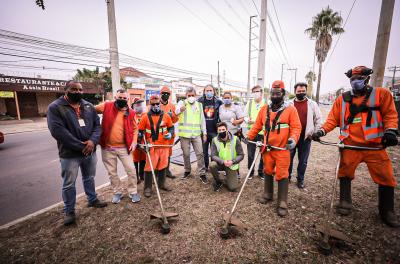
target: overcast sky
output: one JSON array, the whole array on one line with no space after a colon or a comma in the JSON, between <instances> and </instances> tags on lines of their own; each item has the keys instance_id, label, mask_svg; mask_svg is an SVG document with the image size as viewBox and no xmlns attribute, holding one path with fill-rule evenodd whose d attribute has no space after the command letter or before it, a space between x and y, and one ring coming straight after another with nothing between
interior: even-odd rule
<instances>
[{"instance_id":1,"label":"overcast sky","mask_svg":"<svg viewBox=\"0 0 400 264\"><path fill-rule=\"evenodd\" d=\"M210 6L206 0L148 0L144 1L124 0L115 0L119 51L140 58L189 70L208 73L217 73L217 60L220 61L221 73L225 70L227 78L247 83L248 25L249 15L258 15L252 0L209 0ZM0 28L12 31L89 47L108 49L108 32L106 4L104 0L87 0L83 1L73 0L45 0L46 10L44 11L37 7L34 0L2 0L0 4ZM342 86L348 86L348 80L343 73L354 65L372 66L381 2L377 0L357 0L334 54L324 66L321 89L323 93L337 89ZM291 67L298 67L297 81L301 81L313 65L314 42L303 31L311 25L312 17L328 5L334 10L339 12L345 21L353 1L349 0L274 0L276 9L283 32L288 52L287 56ZM285 62L279 50L279 45L269 24L268 29L272 37L274 46L269 39L267 43L266 74L266 86L276 79L280 79L281 64ZM400 5L398 0L395 6L387 61L385 66L400 65ZM271 0L268 0L268 9L271 15L282 45L285 48ZM284 79L287 86L294 85L294 72L284 70ZM252 76L256 76L256 60L252 62ZM259 10L261 1L254 0ZM218 16L212 7L223 17ZM337 39L335 35L333 46ZM318 70L317 63L314 70ZM41 65L47 66L44 61ZM0 70L5 70L3 65ZM386 75L392 74L387 71ZM67 66L73 68L77 66Z\"/></svg>"}]
</instances>

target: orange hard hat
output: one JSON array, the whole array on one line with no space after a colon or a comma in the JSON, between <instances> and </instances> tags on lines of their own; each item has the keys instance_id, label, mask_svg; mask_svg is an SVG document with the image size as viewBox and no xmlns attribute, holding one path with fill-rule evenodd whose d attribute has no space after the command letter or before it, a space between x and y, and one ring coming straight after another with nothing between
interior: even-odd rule
<instances>
[{"instance_id":1,"label":"orange hard hat","mask_svg":"<svg viewBox=\"0 0 400 264\"><path fill-rule=\"evenodd\" d=\"M285 89L285 86L283 81L281 80L277 80L272 83L272 87L270 88L276 88Z\"/></svg>"},{"instance_id":2,"label":"orange hard hat","mask_svg":"<svg viewBox=\"0 0 400 264\"><path fill-rule=\"evenodd\" d=\"M365 66L357 66L347 71L345 74L348 78L350 78L354 75L357 75L368 76L373 73L373 70Z\"/></svg>"},{"instance_id":3,"label":"orange hard hat","mask_svg":"<svg viewBox=\"0 0 400 264\"><path fill-rule=\"evenodd\" d=\"M171 89L167 86L163 86L161 89L161 93L167 93L171 94Z\"/></svg>"}]
</instances>

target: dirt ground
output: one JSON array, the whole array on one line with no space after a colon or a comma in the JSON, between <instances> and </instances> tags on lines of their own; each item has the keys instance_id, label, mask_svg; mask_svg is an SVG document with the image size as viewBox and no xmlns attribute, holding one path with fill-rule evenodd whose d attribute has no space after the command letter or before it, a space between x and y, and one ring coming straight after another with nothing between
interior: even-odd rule
<instances>
[{"instance_id":1,"label":"dirt ground","mask_svg":"<svg viewBox=\"0 0 400 264\"><path fill-rule=\"evenodd\" d=\"M332 241L333 254L329 256L320 255L315 243L321 238L314 225L323 223L330 194L337 155L336 148L313 143L306 176L306 189L300 191L293 180L289 188L289 215L285 218L281 218L276 215L276 183L274 201L267 205L261 205L254 200L262 193L263 182L257 177L249 181L238 204L237 216L249 226L247 230L236 229L229 240L221 240L218 232L222 222L222 213L230 210L237 193L231 193L225 189L217 193L213 192L211 184L204 185L194 175L187 180L168 180L169 185L175 190L168 193L162 192L164 203L168 210L178 212L179 218L171 223L171 233L167 235L160 234L160 226L157 220L150 221L149 213L160 209L155 195L149 199L143 197L139 204L133 204L126 198L118 205L110 204L104 209L87 208L85 198L78 200L77 211L78 222L76 226L68 227L63 226L62 208L58 208L5 230L0 230L0 263L215 263L400 263L400 230L387 227L379 221L377 211L377 186L371 180L364 164L359 166L353 186L353 198L354 210L350 216L341 217L334 214L332 225L354 239L355 244L348 244L338 241ZM400 147L389 150L393 162L396 178L400 181ZM109 187L99 191L99 196L110 202L112 194ZM398 215L400 211L400 192L397 186L395 204ZM183 167L172 166L173 173L180 178L183 172ZM241 165L242 181L247 170L246 157ZM335 142L337 137L332 133L324 139ZM142 194L143 183L138 188Z\"/></svg>"}]
</instances>

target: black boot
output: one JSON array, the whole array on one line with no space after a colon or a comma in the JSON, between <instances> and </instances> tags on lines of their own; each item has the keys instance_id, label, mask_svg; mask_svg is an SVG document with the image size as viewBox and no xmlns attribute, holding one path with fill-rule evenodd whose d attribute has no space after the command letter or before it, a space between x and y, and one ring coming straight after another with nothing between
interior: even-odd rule
<instances>
[{"instance_id":1,"label":"black boot","mask_svg":"<svg viewBox=\"0 0 400 264\"><path fill-rule=\"evenodd\" d=\"M166 177L173 179L174 179L177 177L173 175L170 170L170 156L168 159L168 165L166 171L167 169L166 173Z\"/></svg>"},{"instance_id":2,"label":"black boot","mask_svg":"<svg viewBox=\"0 0 400 264\"><path fill-rule=\"evenodd\" d=\"M161 190L168 191L172 191L172 189L168 187L167 186L165 182L166 180L166 175L167 169L163 169L158 172L158 179L157 184L158 182L158 186Z\"/></svg>"},{"instance_id":3,"label":"black boot","mask_svg":"<svg viewBox=\"0 0 400 264\"><path fill-rule=\"evenodd\" d=\"M396 215L394 211L394 187L379 185L378 193L379 203L379 214L381 218L382 221L387 225L391 227L399 227L400 225L398 221L397 220Z\"/></svg>"},{"instance_id":4,"label":"black boot","mask_svg":"<svg viewBox=\"0 0 400 264\"><path fill-rule=\"evenodd\" d=\"M142 181L144 181L144 170L146 162L145 159L144 161L140 161L139 164L139 179Z\"/></svg>"},{"instance_id":5,"label":"black boot","mask_svg":"<svg viewBox=\"0 0 400 264\"><path fill-rule=\"evenodd\" d=\"M143 181L140 179L139 172L139 162L134 162L135 170L137 178L137 184L139 184Z\"/></svg>"},{"instance_id":6,"label":"black boot","mask_svg":"<svg viewBox=\"0 0 400 264\"><path fill-rule=\"evenodd\" d=\"M152 172L145 172L144 175L144 196L147 197L151 197L152 193Z\"/></svg>"},{"instance_id":7,"label":"black boot","mask_svg":"<svg viewBox=\"0 0 400 264\"><path fill-rule=\"evenodd\" d=\"M340 182L340 200L338 205L337 206L337 213L341 215L346 216L350 214L352 209L351 187L351 179L348 177L343 177L339 178Z\"/></svg>"},{"instance_id":8,"label":"black boot","mask_svg":"<svg viewBox=\"0 0 400 264\"><path fill-rule=\"evenodd\" d=\"M284 217L287 215L288 209L287 201L288 197L288 191L289 181L287 178L279 181L278 182L278 204L277 213L279 216Z\"/></svg>"},{"instance_id":9,"label":"black boot","mask_svg":"<svg viewBox=\"0 0 400 264\"><path fill-rule=\"evenodd\" d=\"M265 204L273 200L273 188L274 190L273 183L273 177L274 176L265 174L264 183L264 191L263 195L257 200L262 204Z\"/></svg>"}]
</instances>

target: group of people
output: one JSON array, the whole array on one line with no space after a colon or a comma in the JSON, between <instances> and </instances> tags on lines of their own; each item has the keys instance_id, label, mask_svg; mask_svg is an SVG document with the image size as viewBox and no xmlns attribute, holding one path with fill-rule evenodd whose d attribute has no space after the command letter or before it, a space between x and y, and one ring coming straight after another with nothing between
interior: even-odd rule
<instances>
[{"instance_id":1,"label":"group of people","mask_svg":"<svg viewBox=\"0 0 400 264\"><path fill-rule=\"evenodd\" d=\"M252 99L248 101L245 110L234 104L232 94L228 92L223 93L222 100L218 98L212 85L205 86L203 96L197 99L196 92L193 88L186 89L186 98L175 105L171 102L171 90L166 86L160 90L160 95L152 95L147 106L144 101L138 98L129 106L129 94L124 90L118 90L114 100L94 106L82 99L82 85L75 81L67 82L64 95L50 105L48 111L48 126L58 145L63 183L62 192L65 214L64 225L75 223L75 182L80 167L85 191L88 198L88 205L96 208L105 207L107 203L98 199L95 191L94 178L96 171L96 144L101 146L103 164L108 172L113 192L112 203L118 204L124 196L124 188L117 173L117 159L121 161L126 172L128 196L134 204L142 200L137 190L137 185L144 181L144 197L152 196L152 169L155 173L159 189L171 191L166 182L166 177L175 178L170 169L170 159L173 145L180 141L184 162L184 172L181 178L186 180L192 173L190 150L192 145L197 159L197 175L204 184L208 184L207 171L213 176L213 191L219 191L224 184L231 191L238 189L240 176L239 169L245 155L241 142L247 145L247 164L249 171L255 158L256 149L260 147L261 157L257 170L258 176L264 180L264 190L258 201L263 204L273 201L274 180L278 183L277 214L283 217L288 214L288 188L293 172L293 159L298 153L297 186L301 189L305 187L304 179L312 140L318 140L336 127L340 127L340 140L346 145L385 147L397 145L397 116L392 95L387 89L370 87L368 83L372 70L360 65L347 71L352 89L337 98L326 121L322 124L321 112L316 102L307 97L307 83L298 83L294 86L295 96L294 100L285 100L287 91L282 80L272 82L269 99L265 98L262 86L252 87ZM351 211L351 184L357 164L366 162L372 178L379 186L379 212L383 221L390 226L399 226L394 211L394 188L396 184L390 159L385 150L360 150L343 149L339 172L340 186L340 199L337 209L338 213L348 215ZM241 129L243 121L248 131ZM98 113L103 113L101 124ZM254 167L249 178L254 176Z\"/></svg>"}]
</instances>

